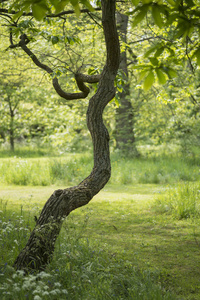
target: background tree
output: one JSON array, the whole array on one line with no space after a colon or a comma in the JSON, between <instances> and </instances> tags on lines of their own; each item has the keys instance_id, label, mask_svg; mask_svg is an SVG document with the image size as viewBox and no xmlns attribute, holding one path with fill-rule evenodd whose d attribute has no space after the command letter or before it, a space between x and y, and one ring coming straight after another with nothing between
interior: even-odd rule
<instances>
[{"instance_id":1,"label":"background tree","mask_svg":"<svg viewBox=\"0 0 200 300\"><path fill-rule=\"evenodd\" d=\"M117 11L117 25L122 46L121 49L122 49L120 58L120 62L119 71L120 75L118 81L118 92L117 97L120 105L116 108L116 112L115 119L116 120L115 131L116 147L124 154L132 156L138 156L138 152L135 144L134 127L134 112L131 101L130 96L131 98L130 91L130 81L128 72L127 51L127 36L128 20L128 16Z\"/></svg>"}]
</instances>

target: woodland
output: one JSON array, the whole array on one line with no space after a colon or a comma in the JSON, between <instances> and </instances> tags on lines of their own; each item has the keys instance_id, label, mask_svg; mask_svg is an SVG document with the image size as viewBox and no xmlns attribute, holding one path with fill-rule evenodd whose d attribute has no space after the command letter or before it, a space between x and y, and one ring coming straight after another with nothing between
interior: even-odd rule
<instances>
[{"instance_id":1,"label":"woodland","mask_svg":"<svg viewBox=\"0 0 200 300\"><path fill-rule=\"evenodd\" d=\"M200 153L199 149L200 141L200 0L126 0L122 1L110 0L94 1L82 0L0 0L0 204L0 299L195 299L200 299L199 273L200 231Z\"/></svg>"}]
</instances>

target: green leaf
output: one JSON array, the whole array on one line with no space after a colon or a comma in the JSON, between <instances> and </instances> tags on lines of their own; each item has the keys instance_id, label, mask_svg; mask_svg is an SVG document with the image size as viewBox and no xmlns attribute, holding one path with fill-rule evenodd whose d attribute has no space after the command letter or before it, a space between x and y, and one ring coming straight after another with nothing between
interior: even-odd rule
<instances>
[{"instance_id":1,"label":"green leaf","mask_svg":"<svg viewBox=\"0 0 200 300\"><path fill-rule=\"evenodd\" d=\"M162 19L159 7L158 5L153 5L152 8L152 15L156 25L160 28L162 28L164 25L163 19Z\"/></svg>"},{"instance_id":2,"label":"green leaf","mask_svg":"<svg viewBox=\"0 0 200 300\"><path fill-rule=\"evenodd\" d=\"M159 63L157 58L156 57L153 57L149 58L150 61L153 66L158 66Z\"/></svg>"},{"instance_id":3,"label":"green leaf","mask_svg":"<svg viewBox=\"0 0 200 300\"><path fill-rule=\"evenodd\" d=\"M152 47L145 53L144 57L146 58L149 57L150 54L154 52L155 52L156 48L157 50L157 45Z\"/></svg>"},{"instance_id":4,"label":"green leaf","mask_svg":"<svg viewBox=\"0 0 200 300\"><path fill-rule=\"evenodd\" d=\"M119 102L115 96L110 102L111 103L115 102L115 103L118 109L119 105Z\"/></svg>"},{"instance_id":5,"label":"green leaf","mask_svg":"<svg viewBox=\"0 0 200 300\"><path fill-rule=\"evenodd\" d=\"M52 44L54 45L58 43L59 41L59 37L57 36L52 36L51 39Z\"/></svg>"},{"instance_id":6,"label":"green leaf","mask_svg":"<svg viewBox=\"0 0 200 300\"><path fill-rule=\"evenodd\" d=\"M59 2L58 0L49 0L52 5L56 8L56 7Z\"/></svg>"},{"instance_id":7,"label":"green leaf","mask_svg":"<svg viewBox=\"0 0 200 300\"><path fill-rule=\"evenodd\" d=\"M48 8L45 4L41 3L36 3L34 4L33 4L31 8L32 8L33 16L34 16L36 20L41 21L45 16L48 9Z\"/></svg>"},{"instance_id":8,"label":"green leaf","mask_svg":"<svg viewBox=\"0 0 200 300\"><path fill-rule=\"evenodd\" d=\"M161 69L160 68L156 68L155 70L157 75L158 81L160 84L165 84L166 83L166 79L165 75Z\"/></svg>"},{"instance_id":9,"label":"green leaf","mask_svg":"<svg viewBox=\"0 0 200 300\"><path fill-rule=\"evenodd\" d=\"M139 77L138 80L139 82L142 81L147 74L149 70L143 70L143 71L139 73Z\"/></svg>"},{"instance_id":10,"label":"green leaf","mask_svg":"<svg viewBox=\"0 0 200 300\"><path fill-rule=\"evenodd\" d=\"M177 76L177 73L174 69L170 68L169 67L168 73L171 79L172 78L173 78Z\"/></svg>"},{"instance_id":11,"label":"green leaf","mask_svg":"<svg viewBox=\"0 0 200 300\"><path fill-rule=\"evenodd\" d=\"M132 27L138 26L136 25L138 24L145 18L147 11L147 9L143 7L142 7L140 11L135 17L132 23Z\"/></svg>"},{"instance_id":12,"label":"green leaf","mask_svg":"<svg viewBox=\"0 0 200 300\"><path fill-rule=\"evenodd\" d=\"M65 7L69 1L67 0L62 0L62 1L55 3L54 6L56 9L55 13L57 14L58 13L62 11Z\"/></svg>"},{"instance_id":13,"label":"green leaf","mask_svg":"<svg viewBox=\"0 0 200 300\"><path fill-rule=\"evenodd\" d=\"M15 21L22 16L23 12L23 10L20 11L13 16L13 21Z\"/></svg>"},{"instance_id":14,"label":"green leaf","mask_svg":"<svg viewBox=\"0 0 200 300\"><path fill-rule=\"evenodd\" d=\"M144 90L146 90L146 91L150 89L151 88L153 84L155 79L154 72L151 70L150 70L144 81L144 85L143 83Z\"/></svg>"},{"instance_id":15,"label":"green leaf","mask_svg":"<svg viewBox=\"0 0 200 300\"><path fill-rule=\"evenodd\" d=\"M139 4L139 0L131 0L132 4L135 6L137 6Z\"/></svg>"},{"instance_id":16,"label":"green leaf","mask_svg":"<svg viewBox=\"0 0 200 300\"><path fill-rule=\"evenodd\" d=\"M80 15L80 8L78 3L76 6L74 6L75 13L78 18Z\"/></svg>"},{"instance_id":17,"label":"green leaf","mask_svg":"<svg viewBox=\"0 0 200 300\"><path fill-rule=\"evenodd\" d=\"M191 0L187 0L187 6L190 7L190 8L195 6L194 2Z\"/></svg>"},{"instance_id":18,"label":"green leaf","mask_svg":"<svg viewBox=\"0 0 200 300\"><path fill-rule=\"evenodd\" d=\"M132 69L138 69L151 68L151 65L149 64L138 64L140 65L132 66Z\"/></svg>"},{"instance_id":19,"label":"green leaf","mask_svg":"<svg viewBox=\"0 0 200 300\"><path fill-rule=\"evenodd\" d=\"M176 4L175 1L171 0L166 0L167 2L173 6L177 5Z\"/></svg>"},{"instance_id":20,"label":"green leaf","mask_svg":"<svg viewBox=\"0 0 200 300\"><path fill-rule=\"evenodd\" d=\"M163 52L165 49L165 47L163 46L159 48L158 48L154 55L155 58L156 56L156 58L160 56Z\"/></svg>"},{"instance_id":21,"label":"green leaf","mask_svg":"<svg viewBox=\"0 0 200 300\"><path fill-rule=\"evenodd\" d=\"M142 3L144 4L148 4L154 1L152 0L142 0Z\"/></svg>"},{"instance_id":22,"label":"green leaf","mask_svg":"<svg viewBox=\"0 0 200 300\"><path fill-rule=\"evenodd\" d=\"M177 74L176 70L173 69L168 67L162 67L162 71L163 71L168 75L169 79L171 79L177 76Z\"/></svg>"},{"instance_id":23,"label":"green leaf","mask_svg":"<svg viewBox=\"0 0 200 300\"><path fill-rule=\"evenodd\" d=\"M90 1L86 0L80 0L81 3L87 8L91 11L94 11L94 7L91 5Z\"/></svg>"},{"instance_id":24,"label":"green leaf","mask_svg":"<svg viewBox=\"0 0 200 300\"><path fill-rule=\"evenodd\" d=\"M195 51L194 56L196 56L197 60L197 63L199 67L200 65L200 48L199 48Z\"/></svg>"}]
</instances>

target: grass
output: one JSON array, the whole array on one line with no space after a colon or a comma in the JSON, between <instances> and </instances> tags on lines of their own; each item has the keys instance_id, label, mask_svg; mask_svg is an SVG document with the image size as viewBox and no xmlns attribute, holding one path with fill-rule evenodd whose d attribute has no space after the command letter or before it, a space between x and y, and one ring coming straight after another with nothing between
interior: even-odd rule
<instances>
[{"instance_id":1,"label":"grass","mask_svg":"<svg viewBox=\"0 0 200 300\"><path fill-rule=\"evenodd\" d=\"M161 156L145 156L133 160L122 158L118 155L112 155L112 177L109 183L87 206L72 212L65 222L57 242L53 260L45 272L24 277L21 272L15 272L12 268L12 263L26 242L35 223L34 216L38 216L42 207L55 188L60 188L79 183L85 176L89 174L92 167L92 158L90 154L66 154L59 157L55 156L51 157L44 151L42 155L33 151L29 158L26 151L20 156L8 156L0 151L0 243L1 247L0 256L0 298L4 300L11 299L81 299L85 300L118 299L157 300L161 299L196 300L200 299L199 268L200 240L200 226L199 166L200 162L198 157Z\"/></svg>"},{"instance_id":2,"label":"grass","mask_svg":"<svg viewBox=\"0 0 200 300\"><path fill-rule=\"evenodd\" d=\"M54 184L77 184L85 178L90 172L92 168L92 156L89 154L73 154L69 153L58 157L37 157L32 158L22 157L2 158L0 161L0 181L6 184L13 185L34 185L32 186L42 185L46 186ZM110 180L111 184L117 183L121 185L124 184L134 184L138 183L145 184L149 183L162 184L171 184L181 180L186 181L195 181L200 179L199 167L200 163L198 159L178 157L167 157L167 156L131 159L133 160L122 158L118 155L112 155L112 176Z\"/></svg>"},{"instance_id":3,"label":"grass","mask_svg":"<svg viewBox=\"0 0 200 300\"><path fill-rule=\"evenodd\" d=\"M7 189L1 185L2 206L4 229L4 244L7 243L1 252L1 273L0 280L2 287L1 292L5 300L14 295L18 295L16 299L25 299L26 294L31 299L67 299L123 299L199 299L200 295L199 277L200 273L198 265L200 248L200 219L188 218L179 220L169 213L163 217L163 212L154 211L152 205L159 195L165 197L165 186L139 184L135 186L118 186L114 185L106 186L103 191L98 194L90 204L71 213L64 225L60 236L57 242L54 258L44 274L25 278L11 269L14 258L25 243L32 227L34 226L34 215L38 215L41 208L49 195L53 191L53 187L11 187ZM6 291L14 294L6 296ZM36 295L41 298L34 298ZM44 295L44 291L49 293Z\"/></svg>"},{"instance_id":4,"label":"grass","mask_svg":"<svg viewBox=\"0 0 200 300\"><path fill-rule=\"evenodd\" d=\"M164 196L158 198L154 205L155 211L157 211L161 213L168 213L172 214L175 218L181 219L193 217L199 218L200 214L200 186L199 182L195 183L190 183L186 182L186 183L181 182L176 185L176 187L168 187Z\"/></svg>"}]
</instances>

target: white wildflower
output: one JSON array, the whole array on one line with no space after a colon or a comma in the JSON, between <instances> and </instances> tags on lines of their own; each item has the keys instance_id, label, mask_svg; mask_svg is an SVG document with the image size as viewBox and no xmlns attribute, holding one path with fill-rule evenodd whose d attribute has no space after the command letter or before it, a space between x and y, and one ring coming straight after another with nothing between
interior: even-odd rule
<instances>
[{"instance_id":1,"label":"white wildflower","mask_svg":"<svg viewBox=\"0 0 200 300\"><path fill-rule=\"evenodd\" d=\"M43 278L47 278L51 277L51 275L43 271L39 273L38 276L38 277Z\"/></svg>"},{"instance_id":2,"label":"white wildflower","mask_svg":"<svg viewBox=\"0 0 200 300\"><path fill-rule=\"evenodd\" d=\"M59 294L60 294L61 291L59 289L55 289L55 290L50 291L50 294L54 295Z\"/></svg>"},{"instance_id":3,"label":"white wildflower","mask_svg":"<svg viewBox=\"0 0 200 300\"><path fill-rule=\"evenodd\" d=\"M61 287L61 284L59 282L55 282L54 285L56 287Z\"/></svg>"},{"instance_id":4,"label":"white wildflower","mask_svg":"<svg viewBox=\"0 0 200 300\"><path fill-rule=\"evenodd\" d=\"M63 288L62 293L67 295L68 293L68 292L65 288L64 290Z\"/></svg>"},{"instance_id":5,"label":"white wildflower","mask_svg":"<svg viewBox=\"0 0 200 300\"><path fill-rule=\"evenodd\" d=\"M42 300L42 299L39 295L35 295L34 298L34 300Z\"/></svg>"}]
</instances>

